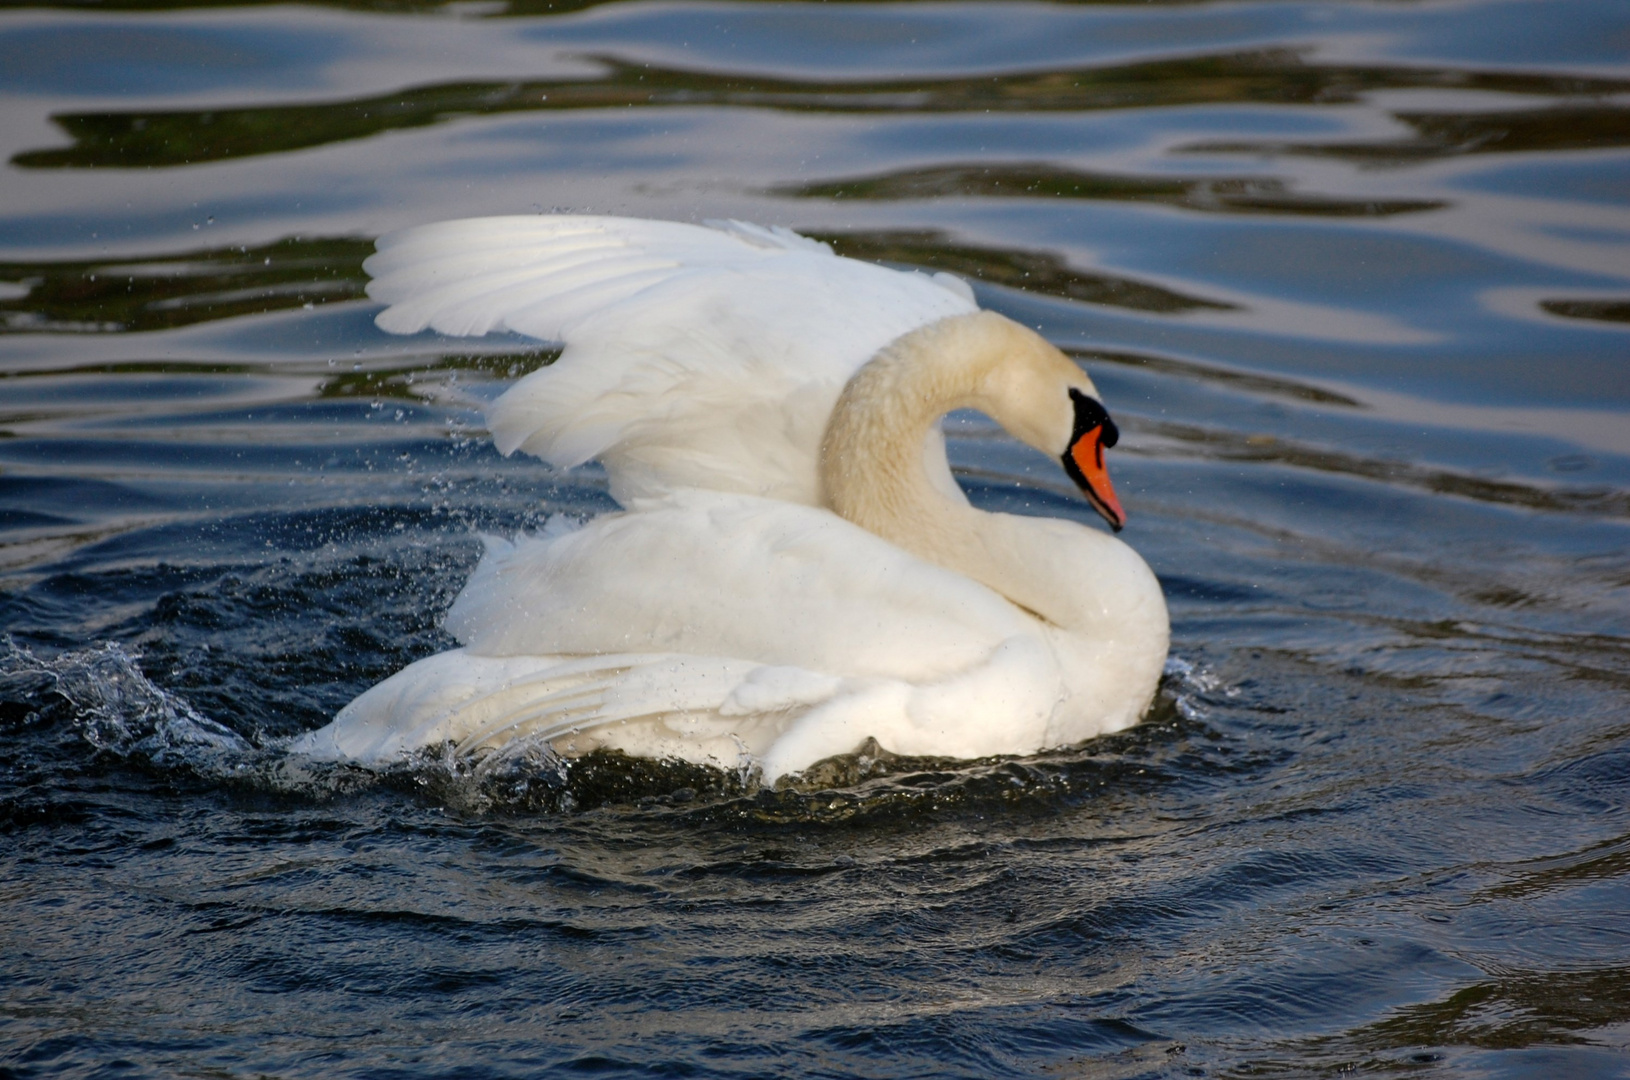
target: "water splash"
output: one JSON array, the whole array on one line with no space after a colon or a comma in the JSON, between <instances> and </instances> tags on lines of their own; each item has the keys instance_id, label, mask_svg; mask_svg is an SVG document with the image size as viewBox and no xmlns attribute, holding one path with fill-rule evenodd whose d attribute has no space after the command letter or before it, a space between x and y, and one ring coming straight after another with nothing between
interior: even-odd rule
<instances>
[{"instance_id":1,"label":"water splash","mask_svg":"<svg viewBox=\"0 0 1630 1080\"><path fill-rule=\"evenodd\" d=\"M164 765L194 759L200 752L239 755L253 751L252 744L223 725L197 712L188 702L153 683L138 667L139 655L114 641L44 659L7 637L0 640L0 682L33 682L61 697L70 707L72 724L80 736L94 748L124 758L140 758Z\"/></svg>"},{"instance_id":2,"label":"water splash","mask_svg":"<svg viewBox=\"0 0 1630 1080\"><path fill-rule=\"evenodd\" d=\"M1233 697L1237 691L1226 687L1218 677L1197 664L1174 655L1169 655L1164 666L1161 693L1170 696L1174 709L1186 720L1197 723L1205 721L1208 715L1200 703L1201 697L1222 691L1226 696Z\"/></svg>"}]
</instances>

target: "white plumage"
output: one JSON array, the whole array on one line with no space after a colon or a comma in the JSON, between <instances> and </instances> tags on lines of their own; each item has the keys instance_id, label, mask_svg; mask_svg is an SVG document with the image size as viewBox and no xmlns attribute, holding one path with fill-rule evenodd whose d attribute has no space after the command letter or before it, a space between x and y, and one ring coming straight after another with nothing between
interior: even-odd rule
<instances>
[{"instance_id":1,"label":"white plumage","mask_svg":"<svg viewBox=\"0 0 1630 1080\"><path fill-rule=\"evenodd\" d=\"M609 471L612 494L621 502L690 485L816 504L815 455L831 405L852 373L895 338L938 319L977 310L967 284L951 276L900 272L835 256L827 246L789 232L730 222L713 227L614 218L549 216L478 219L434 224L386 236L366 264L372 297L390 305L377 323L394 334L429 329L456 336L508 331L566 346L558 362L521 380L494 407L487 418L496 446L506 455L520 449L565 469L598 457Z\"/></svg>"},{"instance_id":2,"label":"white plumage","mask_svg":"<svg viewBox=\"0 0 1630 1080\"><path fill-rule=\"evenodd\" d=\"M439 223L384 237L367 266L386 331L476 334L506 330L565 345L559 361L520 380L490 410L489 423L500 451L526 450L564 468L599 457L625 511L513 543L493 541L445 624L463 647L417 663L361 696L300 746L312 754L374 763L448 740L469 753L527 734L577 752L600 746L734 767L746 753L771 781L875 738L894 752L971 757L1059 746L1135 722L1153 692L1167 646L1165 605L1149 568L1119 540L1072 523L986 514L969 507L949 474L937 420L949 407L981 406L1025 440L1083 465L1120 514L1101 468L1100 426L1083 435L1098 400L1090 379L1032 333L977 309L965 282L854 262L791 232L731 222L711 227L599 217L513 217Z\"/></svg>"}]
</instances>

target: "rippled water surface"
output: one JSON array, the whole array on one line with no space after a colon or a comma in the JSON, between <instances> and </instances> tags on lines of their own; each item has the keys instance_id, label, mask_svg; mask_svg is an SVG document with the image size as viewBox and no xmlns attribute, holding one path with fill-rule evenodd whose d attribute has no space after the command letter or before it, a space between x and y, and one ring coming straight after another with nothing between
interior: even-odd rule
<instances>
[{"instance_id":1,"label":"rippled water surface","mask_svg":"<svg viewBox=\"0 0 1630 1080\"><path fill-rule=\"evenodd\" d=\"M1630 12L1622 0L1163 3L337 2L319 5L109 0L0 10L0 634L0 1074L7 1076L1291 1076L1340 1074L1630 1077ZM858 257L963 274L986 305L1037 326L1087 365L1125 433L1112 457L1135 544L1162 577L1174 616L1173 664L1147 723L1067 752L968 764L861 753L781 791L703 770L522 752L475 769L431 755L384 776L311 765L278 749L382 677L451 643L438 621L480 553L478 537L611 510L601 474L499 457L484 438L482 404L550 355L519 339L392 338L374 329L360 264L383 231L445 217L552 209L789 224ZM975 415L949 421L958 475L979 505L1094 520L1060 474Z\"/></svg>"}]
</instances>

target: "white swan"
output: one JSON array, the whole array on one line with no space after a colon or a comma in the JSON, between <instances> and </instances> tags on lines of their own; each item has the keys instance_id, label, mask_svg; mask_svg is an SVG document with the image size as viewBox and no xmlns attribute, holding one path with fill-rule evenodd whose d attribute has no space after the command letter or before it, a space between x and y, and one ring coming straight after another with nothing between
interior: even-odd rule
<instances>
[{"instance_id":1,"label":"white swan","mask_svg":"<svg viewBox=\"0 0 1630 1080\"><path fill-rule=\"evenodd\" d=\"M494 540L445 621L463 647L417 662L361 695L297 748L315 756L374 764L450 740L465 754L527 735L570 752L602 747L733 768L750 759L770 782L875 739L894 753L970 758L1063 746L1136 723L1151 699L1167 653L1168 621L1163 595L1149 567L1119 539L1071 522L984 512L971 507L949 472L939 420L951 409L979 408L1024 442L1056 457L1115 529L1125 521L1102 461L1117 432L1087 375L1034 332L977 307L965 282L854 262L793 233L730 222L709 227L602 217L547 216L458 220L388 235L366 265L384 330L472 335L503 329L565 344L559 361L520 380L489 411L490 430L504 454L521 448L565 468L597 456L624 511L510 542Z\"/></svg>"}]
</instances>

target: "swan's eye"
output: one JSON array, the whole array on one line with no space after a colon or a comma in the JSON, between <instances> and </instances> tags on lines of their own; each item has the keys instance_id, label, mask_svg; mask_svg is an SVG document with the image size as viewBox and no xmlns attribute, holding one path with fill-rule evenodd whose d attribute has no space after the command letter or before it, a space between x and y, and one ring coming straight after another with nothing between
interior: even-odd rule
<instances>
[{"instance_id":1,"label":"swan's eye","mask_svg":"<svg viewBox=\"0 0 1630 1080\"><path fill-rule=\"evenodd\" d=\"M1107 448L1112 448L1117 444L1119 436L1118 427L1100 402L1076 388L1070 388L1069 393L1075 408L1075 423L1070 442L1072 446L1085 434L1094 428L1101 428L1100 443Z\"/></svg>"}]
</instances>

